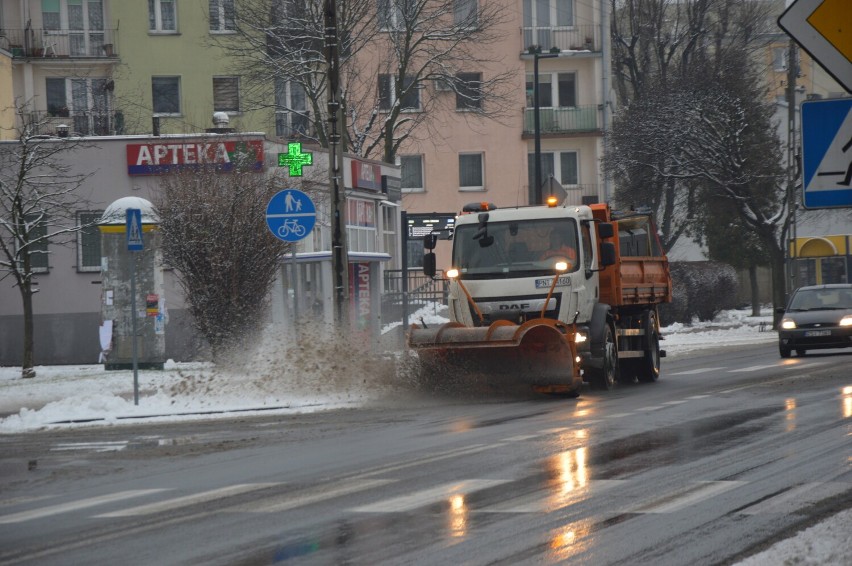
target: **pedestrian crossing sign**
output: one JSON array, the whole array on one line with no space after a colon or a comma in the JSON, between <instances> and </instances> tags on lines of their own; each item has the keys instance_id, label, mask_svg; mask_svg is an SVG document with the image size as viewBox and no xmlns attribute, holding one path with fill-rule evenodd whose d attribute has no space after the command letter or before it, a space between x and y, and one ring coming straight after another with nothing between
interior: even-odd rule
<instances>
[{"instance_id":1,"label":"pedestrian crossing sign","mask_svg":"<svg viewBox=\"0 0 852 566\"><path fill-rule=\"evenodd\" d=\"M127 217L126 224L127 243L128 251L143 251L144 247L143 242L143 233L141 217L141 209L135 209L131 208L126 210Z\"/></svg>"}]
</instances>

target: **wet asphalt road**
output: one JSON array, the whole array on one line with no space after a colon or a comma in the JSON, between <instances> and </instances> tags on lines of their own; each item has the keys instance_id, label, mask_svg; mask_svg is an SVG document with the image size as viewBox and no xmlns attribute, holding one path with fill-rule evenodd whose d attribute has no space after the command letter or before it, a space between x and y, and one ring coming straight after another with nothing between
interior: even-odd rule
<instances>
[{"instance_id":1,"label":"wet asphalt road","mask_svg":"<svg viewBox=\"0 0 852 566\"><path fill-rule=\"evenodd\" d=\"M662 378L655 384L622 385L612 392L585 391L579 400L542 397L519 391L498 394L464 390L438 394L402 394L367 408L318 414L162 425L95 428L0 437L0 564L520 564L524 563L619 564L728 564L852 504L852 353L817 354L781 361L773 344L665 359Z\"/></svg>"}]
</instances>

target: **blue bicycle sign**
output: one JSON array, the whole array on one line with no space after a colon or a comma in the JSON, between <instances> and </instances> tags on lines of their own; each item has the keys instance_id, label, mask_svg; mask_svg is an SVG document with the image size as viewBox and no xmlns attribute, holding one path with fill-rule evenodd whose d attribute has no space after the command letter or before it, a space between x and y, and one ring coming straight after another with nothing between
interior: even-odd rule
<instances>
[{"instance_id":1,"label":"blue bicycle sign","mask_svg":"<svg viewBox=\"0 0 852 566\"><path fill-rule=\"evenodd\" d=\"M314 204L306 194L296 189L285 189L272 197L267 206L266 220L269 230L278 238L287 242L296 242L307 236L312 230L316 221L316 209Z\"/></svg>"}]
</instances>

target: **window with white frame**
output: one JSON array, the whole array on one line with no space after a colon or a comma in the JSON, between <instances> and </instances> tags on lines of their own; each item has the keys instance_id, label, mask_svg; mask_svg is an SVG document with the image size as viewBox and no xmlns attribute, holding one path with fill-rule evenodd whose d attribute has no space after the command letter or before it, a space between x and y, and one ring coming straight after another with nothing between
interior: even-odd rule
<instances>
[{"instance_id":1,"label":"window with white frame","mask_svg":"<svg viewBox=\"0 0 852 566\"><path fill-rule=\"evenodd\" d=\"M456 105L456 110L465 110L472 111L481 110L482 106L482 73L458 73L456 76L457 80Z\"/></svg>"},{"instance_id":2,"label":"window with white frame","mask_svg":"<svg viewBox=\"0 0 852 566\"><path fill-rule=\"evenodd\" d=\"M41 0L42 26L46 30L43 47L54 55L58 54L74 56L104 56L104 20L102 0ZM60 31L68 37L60 42L55 42L48 36Z\"/></svg>"},{"instance_id":3,"label":"window with white frame","mask_svg":"<svg viewBox=\"0 0 852 566\"><path fill-rule=\"evenodd\" d=\"M483 159L483 153L464 153L459 155L459 184L460 190L482 190L484 187Z\"/></svg>"},{"instance_id":4,"label":"window with white frame","mask_svg":"<svg viewBox=\"0 0 852 566\"><path fill-rule=\"evenodd\" d=\"M45 82L47 113L49 117L70 117L73 122L73 131L83 135L107 135L111 133L111 120L112 92L107 88L108 78L70 78L48 77Z\"/></svg>"},{"instance_id":5,"label":"window with white frame","mask_svg":"<svg viewBox=\"0 0 852 566\"><path fill-rule=\"evenodd\" d=\"M173 33L177 31L177 27L176 16L177 12L176 7L176 0L148 0L149 20L149 32L162 32Z\"/></svg>"},{"instance_id":6,"label":"window with white frame","mask_svg":"<svg viewBox=\"0 0 852 566\"><path fill-rule=\"evenodd\" d=\"M478 24L478 11L477 0L453 0L454 23L458 26L468 28L476 28Z\"/></svg>"},{"instance_id":7,"label":"window with white frame","mask_svg":"<svg viewBox=\"0 0 852 566\"><path fill-rule=\"evenodd\" d=\"M25 222L29 225L28 232L28 237L29 243L27 250L30 256L30 265L33 273L45 273L49 271L48 228L47 219L43 217L41 222L36 223L38 220L38 215L25 215Z\"/></svg>"},{"instance_id":8,"label":"window with white frame","mask_svg":"<svg viewBox=\"0 0 852 566\"><path fill-rule=\"evenodd\" d=\"M230 32L235 31L235 0L209 0L209 28L211 32Z\"/></svg>"},{"instance_id":9,"label":"window with white frame","mask_svg":"<svg viewBox=\"0 0 852 566\"><path fill-rule=\"evenodd\" d=\"M400 157L401 171L401 190L404 192L422 192L424 189L423 166L423 155L405 155Z\"/></svg>"},{"instance_id":10,"label":"window with white frame","mask_svg":"<svg viewBox=\"0 0 852 566\"><path fill-rule=\"evenodd\" d=\"M574 0L523 0L523 15L524 27L537 27L541 28L560 27L569 27L574 25Z\"/></svg>"},{"instance_id":11,"label":"window with white frame","mask_svg":"<svg viewBox=\"0 0 852 566\"><path fill-rule=\"evenodd\" d=\"M81 211L77 213L77 224L80 228L77 233L77 272L99 272L101 269L101 234L98 227L98 223L104 211Z\"/></svg>"},{"instance_id":12,"label":"window with white frame","mask_svg":"<svg viewBox=\"0 0 852 566\"><path fill-rule=\"evenodd\" d=\"M777 72L782 72L787 70L788 54L788 49L783 47L776 47L772 49L773 59L773 69Z\"/></svg>"},{"instance_id":13,"label":"window with white frame","mask_svg":"<svg viewBox=\"0 0 852 566\"><path fill-rule=\"evenodd\" d=\"M398 215L397 206L387 205L381 205L380 207L382 218L382 227L383 247L382 252L387 253L395 257L398 255L398 232L397 221Z\"/></svg>"},{"instance_id":14,"label":"window with white frame","mask_svg":"<svg viewBox=\"0 0 852 566\"><path fill-rule=\"evenodd\" d=\"M411 22L414 18L415 10L417 6L417 0L378 0L378 13L377 13L380 29L385 30L401 30L406 28L406 22Z\"/></svg>"},{"instance_id":15,"label":"window with white frame","mask_svg":"<svg viewBox=\"0 0 852 566\"><path fill-rule=\"evenodd\" d=\"M377 252L377 229L375 215L375 205L373 201L355 198L347 198L347 237L349 250L355 252Z\"/></svg>"},{"instance_id":16,"label":"window with white frame","mask_svg":"<svg viewBox=\"0 0 852 566\"><path fill-rule=\"evenodd\" d=\"M240 112L239 77L213 77L213 93L214 111L231 112Z\"/></svg>"},{"instance_id":17,"label":"window with white frame","mask_svg":"<svg viewBox=\"0 0 852 566\"><path fill-rule=\"evenodd\" d=\"M541 152L541 162L542 182L544 183L551 174L563 187L572 186L579 185L578 157L578 152L574 151L565 151L561 152ZM535 182L535 153L528 153L528 170L529 186L534 188Z\"/></svg>"},{"instance_id":18,"label":"window with white frame","mask_svg":"<svg viewBox=\"0 0 852 566\"><path fill-rule=\"evenodd\" d=\"M169 77L152 77L152 97L153 113L161 115L177 115L181 113L180 98L180 77L167 76Z\"/></svg>"},{"instance_id":19,"label":"window with white frame","mask_svg":"<svg viewBox=\"0 0 852 566\"><path fill-rule=\"evenodd\" d=\"M378 78L378 86L379 108L382 110L390 110L396 102L395 76L388 74L380 74ZM414 80L412 77L405 77L403 84L403 88L404 94L399 102L402 110L420 110L420 94L419 89L413 84Z\"/></svg>"},{"instance_id":20,"label":"window with white frame","mask_svg":"<svg viewBox=\"0 0 852 566\"><path fill-rule=\"evenodd\" d=\"M276 78L275 83L275 107L276 133L278 137L288 138L307 135L309 131L310 119L310 114L307 107L307 99L304 87L299 83Z\"/></svg>"},{"instance_id":21,"label":"window with white frame","mask_svg":"<svg viewBox=\"0 0 852 566\"><path fill-rule=\"evenodd\" d=\"M576 72L563 72L561 73L539 73L539 104L540 108L559 107L577 107L577 89ZM529 73L526 77L526 103L528 108L534 107L534 73Z\"/></svg>"}]
</instances>

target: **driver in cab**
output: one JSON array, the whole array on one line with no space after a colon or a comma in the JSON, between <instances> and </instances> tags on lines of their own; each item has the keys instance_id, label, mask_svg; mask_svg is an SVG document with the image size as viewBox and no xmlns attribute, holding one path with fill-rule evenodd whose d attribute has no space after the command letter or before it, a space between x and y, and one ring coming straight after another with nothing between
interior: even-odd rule
<instances>
[{"instance_id":1,"label":"driver in cab","mask_svg":"<svg viewBox=\"0 0 852 566\"><path fill-rule=\"evenodd\" d=\"M549 241L549 247L542 252L541 259L557 258L557 260L566 260L570 271L576 263L577 254L576 249L571 245L569 236L560 230L554 230L550 232Z\"/></svg>"}]
</instances>

